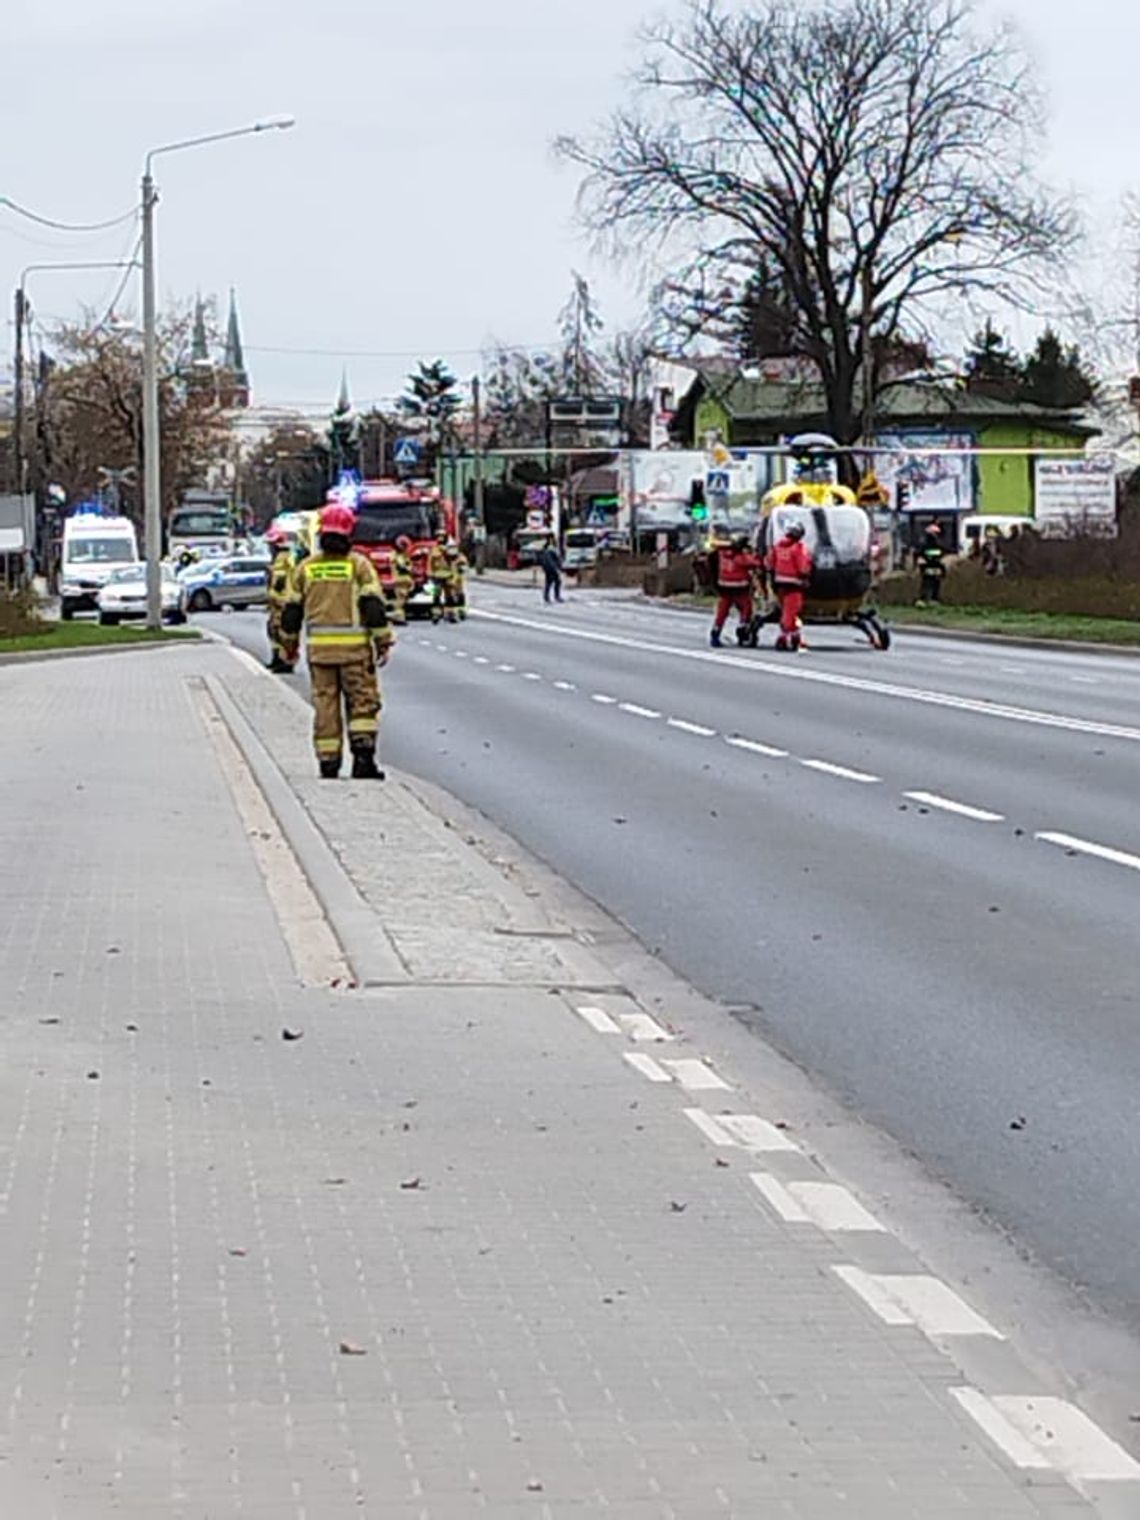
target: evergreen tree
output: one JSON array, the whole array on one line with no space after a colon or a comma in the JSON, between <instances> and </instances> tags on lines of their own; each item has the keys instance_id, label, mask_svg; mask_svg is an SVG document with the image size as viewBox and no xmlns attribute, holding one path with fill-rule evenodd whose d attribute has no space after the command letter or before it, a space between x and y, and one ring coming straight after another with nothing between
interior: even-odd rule
<instances>
[{"instance_id":1,"label":"evergreen tree","mask_svg":"<svg viewBox=\"0 0 1140 1520\"><path fill-rule=\"evenodd\" d=\"M409 376L406 390L397 403L404 416L423 422L431 441L439 441L446 435L449 424L461 405L457 379L444 362L438 359L430 363L420 361L417 370Z\"/></svg>"},{"instance_id":2,"label":"evergreen tree","mask_svg":"<svg viewBox=\"0 0 1140 1520\"><path fill-rule=\"evenodd\" d=\"M1009 344L1006 336L995 328L991 319L987 318L984 327L976 333L965 357L966 384L968 391L1001 399L1014 400L1018 398L1022 383L1022 366L1016 353Z\"/></svg>"},{"instance_id":3,"label":"evergreen tree","mask_svg":"<svg viewBox=\"0 0 1140 1520\"><path fill-rule=\"evenodd\" d=\"M1062 409L1077 410L1091 403L1095 396L1095 380L1086 368L1076 345L1065 347L1052 327L1047 327L1038 340L1035 348L1025 361L1022 379L1022 396L1026 400L1042 406Z\"/></svg>"}]
</instances>

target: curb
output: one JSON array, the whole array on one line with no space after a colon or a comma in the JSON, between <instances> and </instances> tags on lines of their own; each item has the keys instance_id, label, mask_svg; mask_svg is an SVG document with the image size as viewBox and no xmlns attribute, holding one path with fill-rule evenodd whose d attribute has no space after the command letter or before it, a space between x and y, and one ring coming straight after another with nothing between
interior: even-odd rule
<instances>
[{"instance_id":1,"label":"curb","mask_svg":"<svg viewBox=\"0 0 1140 1520\"><path fill-rule=\"evenodd\" d=\"M1056 639L1014 634L1003 634L892 621L889 607L883 606L878 610L893 633L911 636L975 642L1007 647L1089 654L1106 654L1119 657L1140 658L1140 645L1136 646L1069 639ZM646 605L680 615L705 616L705 609L688 604L675 605L671 599L643 595L637 599Z\"/></svg>"},{"instance_id":2,"label":"curb","mask_svg":"<svg viewBox=\"0 0 1140 1520\"><path fill-rule=\"evenodd\" d=\"M307 878L361 987L403 985L409 982L408 972L379 920L351 882L319 829L219 678L208 675L205 684Z\"/></svg>"},{"instance_id":3,"label":"curb","mask_svg":"<svg viewBox=\"0 0 1140 1520\"><path fill-rule=\"evenodd\" d=\"M42 662L60 659L102 656L108 654L135 653L141 651L165 650L198 645L201 640L190 635L184 638L133 643L114 643L102 645L80 646L72 648L0 652L0 665Z\"/></svg>"}]
</instances>

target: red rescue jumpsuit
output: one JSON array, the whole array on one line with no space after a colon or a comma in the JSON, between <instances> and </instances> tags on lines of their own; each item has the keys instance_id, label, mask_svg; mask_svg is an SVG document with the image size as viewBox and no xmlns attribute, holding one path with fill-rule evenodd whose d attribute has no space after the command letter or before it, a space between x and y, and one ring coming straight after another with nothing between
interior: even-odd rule
<instances>
[{"instance_id":1,"label":"red rescue jumpsuit","mask_svg":"<svg viewBox=\"0 0 1140 1520\"><path fill-rule=\"evenodd\" d=\"M781 609L781 630L777 647L797 649L800 643L800 620L813 563L811 552L802 540L784 535L768 553L766 563Z\"/></svg>"},{"instance_id":2,"label":"red rescue jumpsuit","mask_svg":"<svg viewBox=\"0 0 1140 1520\"><path fill-rule=\"evenodd\" d=\"M718 635L723 629L732 608L736 607L742 625L753 618L752 578L762 567L762 562L756 555L729 545L717 550L717 590L719 595L713 631Z\"/></svg>"}]
</instances>

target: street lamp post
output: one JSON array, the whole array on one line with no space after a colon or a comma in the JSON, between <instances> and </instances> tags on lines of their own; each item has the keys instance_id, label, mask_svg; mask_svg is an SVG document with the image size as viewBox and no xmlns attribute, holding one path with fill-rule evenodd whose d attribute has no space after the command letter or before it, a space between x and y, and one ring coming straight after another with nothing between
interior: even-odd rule
<instances>
[{"instance_id":1,"label":"street lamp post","mask_svg":"<svg viewBox=\"0 0 1140 1520\"><path fill-rule=\"evenodd\" d=\"M153 161L160 155L272 130L287 130L295 124L292 117L277 117L240 128L209 134L157 147L146 154L141 191L142 234L142 294L144 335L143 354L143 428L147 627L156 631L161 628L161 573L162 539L160 438L155 285L154 211L158 198L152 172Z\"/></svg>"}]
</instances>

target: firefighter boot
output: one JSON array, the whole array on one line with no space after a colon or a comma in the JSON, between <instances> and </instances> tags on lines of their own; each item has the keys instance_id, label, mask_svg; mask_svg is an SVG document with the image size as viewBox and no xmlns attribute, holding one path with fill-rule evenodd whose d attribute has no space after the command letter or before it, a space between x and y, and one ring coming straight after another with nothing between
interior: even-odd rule
<instances>
[{"instance_id":1,"label":"firefighter boot","mask_svg":"<svg viewBox=\"0 0 1140 1520\"><path fill-rule=\"evenodd\" d=\"M319 771L321 779L338 779L341 769L341 761L339 757L319 760Z\"/></svg>"},{"instance_id":2,"label":"firefighter boot","mask_svg":"<svg viewBox=\"0 0 1140 1520\"><path fill-rule=\"evenodd\" d=\"M385 780L385 774L377 765L375 755L371 747L363 745L359 747L354 747L352 753L352 769L351 773L353 779L362 779Z\"/></svg>"},{"instance_id":3,"label":"firefighter boot","mask_svg":"<svg viewBox=\"0 0 1140 1520\"><path fill-rule=\"evenodd\" d=\"M710 633L709 643L711 647L718 649L722 647L721 631L719 627L714 627Z\"/></svg>"},{"instance_id":4,"label":"firefighter boot","mask_svg":"<svg viewBox=\"0 0 1140 1520\"><path fill-rule=\"evenodd\" d=\"M294 666L284 659L282 655L275 652L267 667L271 673L284 674L289 674L293 673Z\"/></svg>"}]
</instances>

